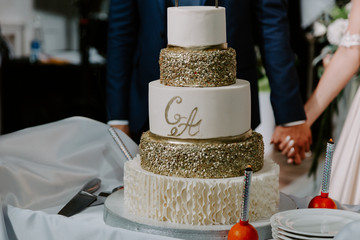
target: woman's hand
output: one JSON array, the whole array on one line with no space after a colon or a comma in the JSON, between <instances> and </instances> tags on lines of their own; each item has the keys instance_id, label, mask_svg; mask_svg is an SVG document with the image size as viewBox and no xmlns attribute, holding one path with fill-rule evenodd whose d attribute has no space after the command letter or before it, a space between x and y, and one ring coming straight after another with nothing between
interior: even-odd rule
<instances>
[{"instance_id":1,"label":"woman's hand","mask_svg":"<svg viewBox=\"0 0 360 240\"><path fill-rule=\"evenodd\" d=\"M271 143L275 145L275 148L288 158L288 163L296 164L300 164L305 157L305 153L310 151L310 146L312 142L312 137L311 130L307 123L291 126L278 126L276 127L271 140Z\"/></svg>"}]
</instances>

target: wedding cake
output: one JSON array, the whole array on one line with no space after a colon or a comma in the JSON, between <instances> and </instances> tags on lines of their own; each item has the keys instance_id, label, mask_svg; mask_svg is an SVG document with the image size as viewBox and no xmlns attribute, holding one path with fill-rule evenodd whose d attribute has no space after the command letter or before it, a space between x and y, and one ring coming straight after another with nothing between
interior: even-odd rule
<instances>
[{"instance_id":1,"label":"wedding cake","mask_svg":"<svg viewBox=\"0 0 360 240\"><path fill-rule=\"evenodd\" d=\"M225 9L221 7L210 7L168 7L168 47L162 50L159 57L160 69L160 79L149 83L149 116L150 130L143 133L139 147L140 155L125 164L124 189L124 199L126 208L134 215L154 220L180 224L203 225L227 225L236 223L240 218L242 197L243 175L245 168L251 164L254 173L252 177L250 201L250 221L268 218L278 210L279 196L279 166L270 160L264 160L264 146L261 134L251 130L250 87L248 81L236 79L236 55L235 50L226 46L226 32Z\"/></svg>"}]
</instances>

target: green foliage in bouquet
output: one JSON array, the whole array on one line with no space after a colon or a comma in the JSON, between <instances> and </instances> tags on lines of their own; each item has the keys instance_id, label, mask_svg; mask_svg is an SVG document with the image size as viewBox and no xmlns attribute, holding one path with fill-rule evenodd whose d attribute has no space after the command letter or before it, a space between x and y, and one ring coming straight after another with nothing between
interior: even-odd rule
<instances>
[{"instance_id":1,"label":"green foliage in bouquet","mask_svg":"<svg viewBox=\"0 0 360 240\"><path fill-rule=\"evenodd\" d=\"M334 6L331 10L329 14L332 20L335 20L340 18L345 19L349 18L348 17L349 11L345 6L335 5L337 6Z\"/></svg>"},{"instance_id":2,"label":"green foliage in bouquet","mask_svg":"<svg viewBox=\"0 0 360 240\"><path fill-rule=\"evenodd\" d=\"M334 115L339 113L339 109L338 104L340 99L344 97L344 89L339 94L326 109L315 123L313 127L314 132L316 132L315 136L313 136L313 161L308 174L310 176L316 173L319 161L319 159L326 148L326 144L329 139L332 138L333 126L332 122ZM336 5L328 12L323 15L318 21L326 26L329 30L329 26L339 19L347 19L349 14L350 9L348 3L350 2L345 0L346 1L336 1ZM319 80L324 72L324 66L321 64L316 64L321 62L324 57L328 54L334 54L338 47L337 44L331 43L328 38L329 36L329 32L328 35L324 34L324 36L318 38L318 41L327 45L322 49L322 53L314 59L314 63L317 67L317 72ZM343 31L345 29L336 29L339 31ZM356 79L360 79L357 76Z\"/></svg>"},{"instance_id":3,"label":"green foliage in bouquet","mask_svg":"<svg viewBox=\"0 0 360 240\"><path fill-rule=\"evenodd\" d=\"M317 132L317 137L316 135L314 139L318 139L317 140L313 142L313 161L308 174L310 176L314 174L314 178L316 176L315 174L317 170L320 157L326 148L326 145L329 139L333 138L332 133L333 126L332 125L332 120L334 113L338 113L338 103L337 99L341 97L339 93L339 96L334 100L333 100L322 114L319 119L319 128Z\"/></svg>"}]
</instances>

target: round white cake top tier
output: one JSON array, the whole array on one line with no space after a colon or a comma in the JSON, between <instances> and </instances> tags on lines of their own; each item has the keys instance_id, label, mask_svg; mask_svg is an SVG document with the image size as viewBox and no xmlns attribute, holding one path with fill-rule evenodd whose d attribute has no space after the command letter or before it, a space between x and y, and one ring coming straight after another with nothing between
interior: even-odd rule
<instances>
[{"instance_id":1,"label":"round white cake top tier","mask_svg":"<svg viewBox=\"0 0 360 240\"><path fill-rule=\"evenodd\" d=\"M250 91L250 85L248 81L237 79L235 84L229 86L196 88L186 87L175 87L162 85L159 80L150 82L149 87L149 115L150 131L155 134L166 137L170 137L182 139L204 139L235 136L240 135L246 132L251 128Z\"/></svg>"},{"instance_id":2,"label":"round white cake top tier","mask_svg":"<svg viewBox=\"0 0 360 240\"><path fill-rule=\"evenodd\" d=\"M168 8L168 44L170 45L184 47L198 47L218 45L226 43L226 25L225 8L221 7L203 6L188 6L186 7L172 7Z\"/></svg>"}]
</instances>

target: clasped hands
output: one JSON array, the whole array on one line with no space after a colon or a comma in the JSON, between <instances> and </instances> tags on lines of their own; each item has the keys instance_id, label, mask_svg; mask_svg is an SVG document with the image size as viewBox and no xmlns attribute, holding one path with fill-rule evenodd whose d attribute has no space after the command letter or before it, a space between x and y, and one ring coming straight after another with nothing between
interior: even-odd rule
<instances>
[{"instance_id":1,"label":"clasped hands","mask_svg":"<svg viewBox=\"0 0 360 240\"><path fill-rule=\"evenodd\" d=\"M306 122L298 125L290 126L276 126L276 127L272 136L271 142L274 146L276 150L281 151L282 154L288 158L288 163L297 164L301 164L302 160L306 157L306 153L310 151L310 146L312 143L312 138L311 129Z\"/></svg>"}]
</instances>

